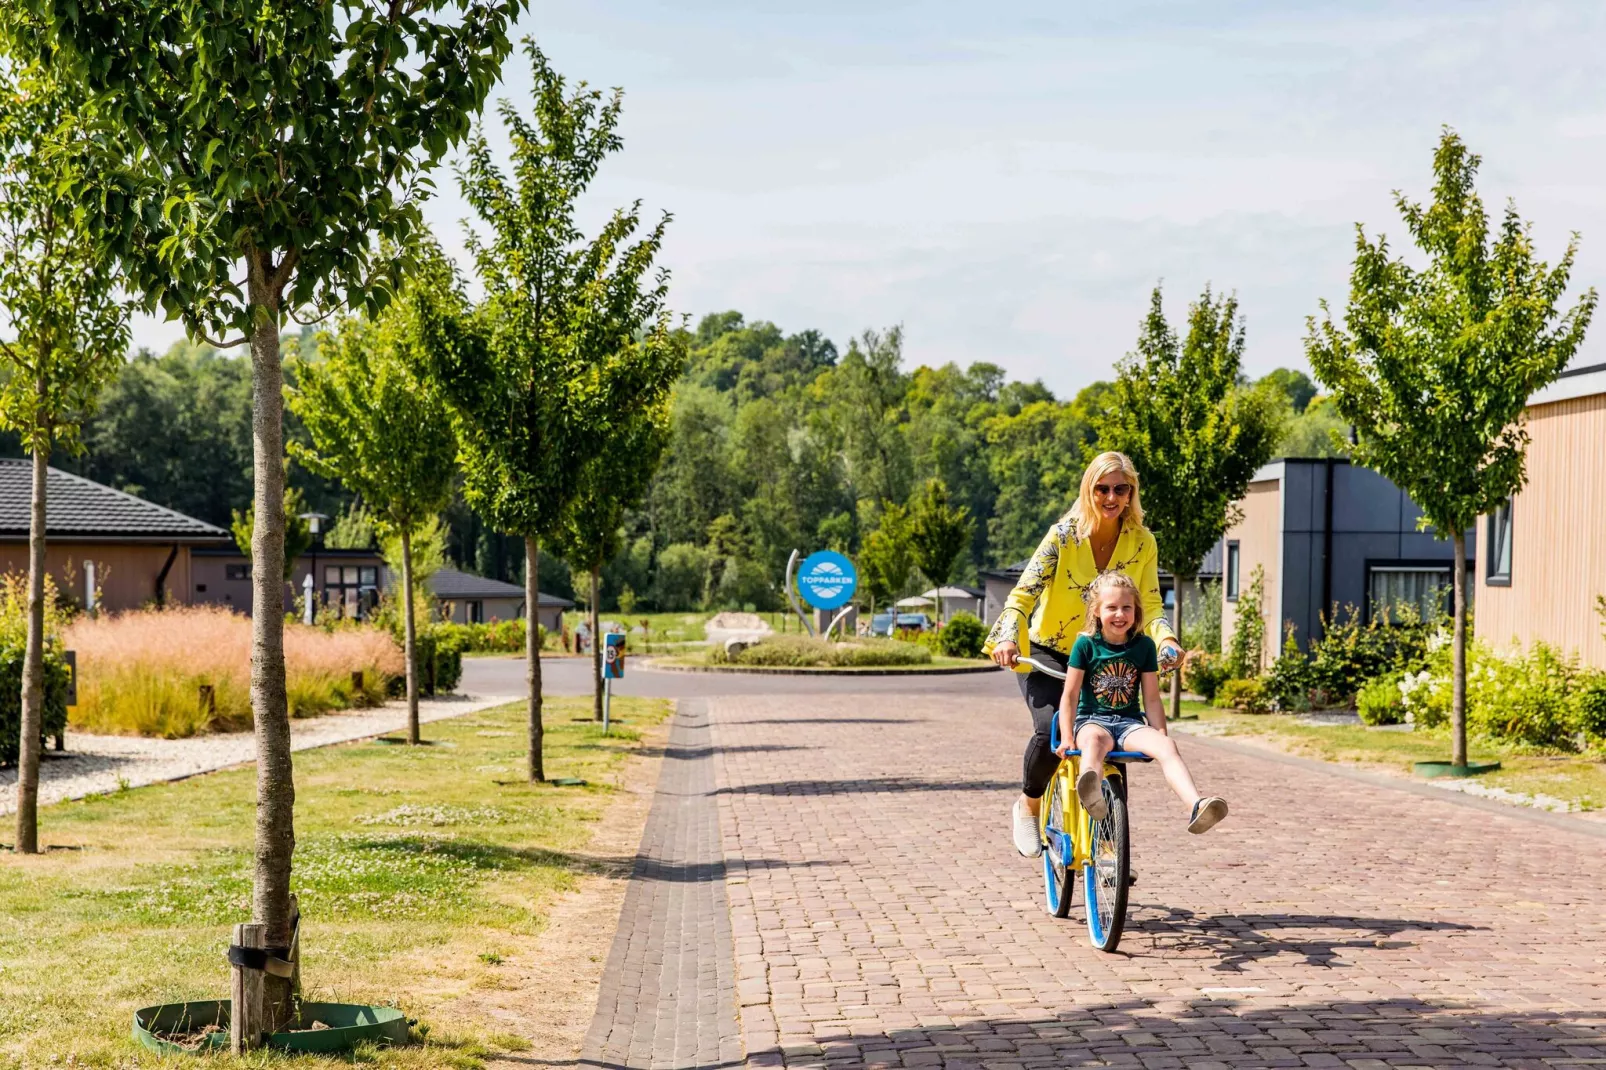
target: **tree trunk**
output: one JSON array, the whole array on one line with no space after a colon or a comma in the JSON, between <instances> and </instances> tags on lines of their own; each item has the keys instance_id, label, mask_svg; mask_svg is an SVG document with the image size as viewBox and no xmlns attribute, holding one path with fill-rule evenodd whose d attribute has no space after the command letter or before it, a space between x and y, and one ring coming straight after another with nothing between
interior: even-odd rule
<instances>
[{"instance_id":1,"label":"tree trunk","mask_svg":"<svg viewBox=\"0 0 1606 1070\"><path fill-rule=\"evenodd\" d=\"M294 788L284 662L285 477L282 422L283 390L278 325L279 296L268 281L272 261L266 253L253 252L248 267L252 313L254 521L252 537L252 572L253 594L251 691L257 758L257 802L252 922L266 926L269 947L286 947L290 939L290 877L295 842L293 822ZM291 1003L288 980L268 976L269 1022L248 1023L247 1037L280 1030L289 1018Z\"/></svg>"},{"instance_id":2,"label":"tree trunk","mask_svg":"<svg viewBox=\"0 0 1606 1070\"><path fill-rule=\"evenodd\" d=\"M420 743L416 635L410 527L403 525L401 532L404 616L404 650L408 715L408 742L415 745Z\"/></svg>"},{"instance_id":3,"label":"tree trunk","mask_svg":"<svg viewBox=\"0 0 1606 1070\"><path fill-rule=\"evenodd\" d=\"M527 636L526 641L529 732L529 780L544 781L542 703L539 610L539 551L537 539L527 536L525 540L526 560L526 600Z\"/></svg>"},{"instance_id":4,"label":"tree trunk","mask_svg":"<svg viewBox=\"0 0 1606 1070\"><path fill-rule=\"evenodd\" d=\"M1452 708L1452 766L1465 766L1467 762L1466 716L1466 556L1464 531L1458 530L1453 537L1454 561L1453 585Z\"/></svg>"},{"instance_id":5,"label":"tree trunk","mask_svg":"<svg viewBox=\"0 0 1606 1070\"><path fill-rule=\"evenodd\" d=\"M1189 581L1177 575L1174 579L1174 597L1175 607L1173 624L1179 648L1185 657L1186 652L1182 643L1182 631L1184 591L1184 583ZM1177 665L1172 676L1170 692L1171 708L1169 716L1173 720L1180 718L1180 708L1182 689L1182 670L1183 658L1179 658Z\"/></svg>"},{"instance_id":6,"label":"tree trunk","mask_svg":"<svg viewBox=\"0 0 1606 1070\"><path fill-rule=\"evenodd\" d=\"M594 719L600 723L603 719L602 664L603 645L601 640L599 599L600 587L600 569L594 566L590 571L589 602L589 617L592 640L592 661L594 692Z\"/></svg>"},{"instance_id":7,"label":"tree trunk","mask_svg":"<svg viewBox=\"0 0 1606 1070\"><path fill-rule=\"evenodd\" d=\"M20 719L17 794L16 849L18 853L33 854L38 852L37 821L37 798L42 745L44 690L43 684L44 622L44 588L46 537L46 491L48 470L49 446L47 441L36 445L33 454L29 552L29 597L27 630L22 682L22 706ZM40 404L44 399L45 387L42 378L38 385Z\"/></svg>"}]
</instances>

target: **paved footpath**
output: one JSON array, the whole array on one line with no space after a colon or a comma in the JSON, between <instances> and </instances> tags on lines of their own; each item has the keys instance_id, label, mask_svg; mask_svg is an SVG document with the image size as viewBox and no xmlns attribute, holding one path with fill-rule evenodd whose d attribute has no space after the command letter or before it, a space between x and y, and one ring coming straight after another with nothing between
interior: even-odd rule
<instances>
[{"instance_id":1,"label":"paved footpath","mask_svg":"<svg viewBox=\"0 0 1606 1070\"><path fill-rule=\"evenodd\" d=\"M1000 697L837 695L715 698L683 712L638 870L706 856L709 811L717 813L722 860L698 873L695 915L683 898L634 882L617 941L695 950L696 968L677 962L673 993L659 981L650 1000L634 1000L625 1032L650 1039L591 1062L632 1067L1133 1067L1151 1070L1257 1067L1505 1067L1550 1070L1606 1064L1606 840L1564 828L1185 740L1183 745L1201 785L1230 797L1233 816L1206 837L1185 834L1182 810L1154 769L1136 769L1132 796L1134 864L1140 875L1119 955L1091 950L1080 921L1056 921L1042 912L1040 866L1014 855L1005 830L1026 720L1017 703ZM662 1034L724 1028L737 1003L741 1046L665 1046ZM621 962L605 981L598 1021L626 1022L620 984L649 984ZM734 964L734 993L719 970ZM671 814L683 831L665 838Z\"/></svg>"}]
</instances>

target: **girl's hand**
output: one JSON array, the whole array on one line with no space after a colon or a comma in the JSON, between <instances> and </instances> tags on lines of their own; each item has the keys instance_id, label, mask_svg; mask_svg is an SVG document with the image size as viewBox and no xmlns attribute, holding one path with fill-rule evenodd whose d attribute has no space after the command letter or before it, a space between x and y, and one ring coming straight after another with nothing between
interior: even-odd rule
<instances>
[{"instance_id":1,"label":"girl's hand","mask_svg":"<svg viewBox=\"0 0 1606 1070\"><path fill-rule=\"evenodd\" d=\"M1001 667L1011 669L1015 667L1019 660L1019 648L1017 644L1009 641L998 643L992 654L992 660Z\"/></svg>"}]
</instances>

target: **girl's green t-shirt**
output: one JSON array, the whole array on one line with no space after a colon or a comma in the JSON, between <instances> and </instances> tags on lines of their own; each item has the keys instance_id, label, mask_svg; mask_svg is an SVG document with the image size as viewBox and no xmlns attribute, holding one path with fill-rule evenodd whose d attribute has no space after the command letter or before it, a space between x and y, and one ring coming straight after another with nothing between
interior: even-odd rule
<instances>
[{"instance_id":1,"label":"girl's green t-shirt","mask_svg":"<svg viewBox=\"0 0 1606 1070\"><path fill-rule=\"evenodd\" d=\"M1158 671L1157 646L1148 635L1137 634L1122 644L1108 644L1101 635L1082 634L1076 639L1068 660L1069 666L1085 671L1076 709L1078 716L1099 715L1143 719L1141 700L1141 680L1144 673Z\"/></svg>"}]
</instances>

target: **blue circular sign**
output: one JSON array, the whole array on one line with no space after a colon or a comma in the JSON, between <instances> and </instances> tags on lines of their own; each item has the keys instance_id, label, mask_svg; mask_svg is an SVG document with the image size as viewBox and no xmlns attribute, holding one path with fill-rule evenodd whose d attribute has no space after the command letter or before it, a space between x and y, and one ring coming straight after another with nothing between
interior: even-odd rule
<instances>
[{"instance_id":1,"label":"blue circular sign","mask_svg":"<svg viewBox=\"0 0 1606 1070\"><path fill-rule=\"evenodd\" d=\"M857 576L853 563L845 555L832 551L818 551L802 561L797 577L798 589L805 601L816 608L826 610L840 608L850 600L856 590Z\"/></svg>"}]
</instances>

